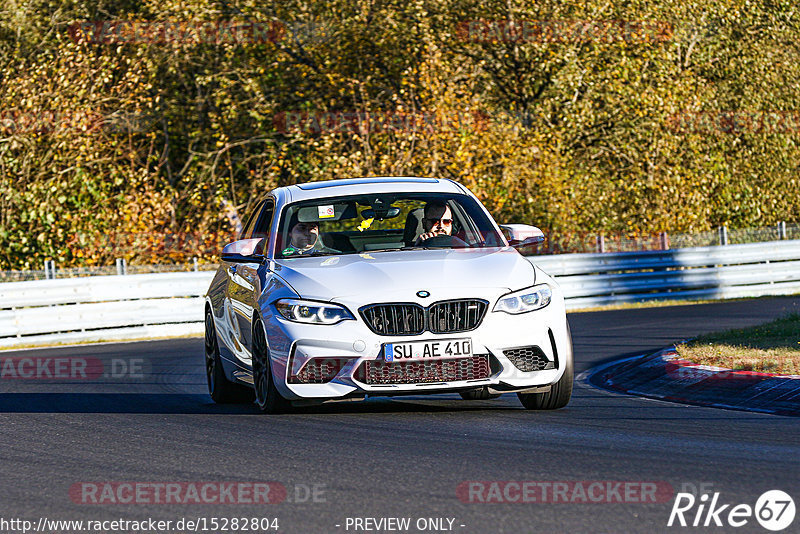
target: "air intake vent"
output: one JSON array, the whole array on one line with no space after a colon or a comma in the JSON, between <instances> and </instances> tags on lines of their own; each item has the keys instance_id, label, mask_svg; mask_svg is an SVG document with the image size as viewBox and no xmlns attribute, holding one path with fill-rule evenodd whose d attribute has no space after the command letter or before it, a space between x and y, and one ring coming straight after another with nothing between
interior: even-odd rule
<instances>
[{"instance_id":1,"label":"air intake vent","mask_svg":"<svg viewBox=\"0 0 800 534\"><path fill-rule=\"evenodd\" d=\"M349 360L348 358L313 358L308 360L301 370L295 375L289 376L289 382L298 384L305 383L309 383L320 384L329 382L338 374L341 369Z\"/></svg>"},{"instance_id":2,"label":"air intake vent","mask_svg":"<svg viewBox=\"0 0 800 534\"><path fill-rule=\"evenodd\" d=\"M503 353L520 371L529 372L553 369L555 368L554 362L548 360L542 350L537 346L530 346L504 350Z\"/></svg>"},{"instance_id":3,"label":"air intake vent","mask_svg":"<svg viewBox=\"0 0 800 534\"><path fill-rule=\"evenodd\" d=\"M489 355L483 354L465 358L394 362L386 362L379 360L372 360L363 362L353 375L355 379L369 385L410 384L476 380L488 378L491 374Z\"/></svg>"}]
</instances>

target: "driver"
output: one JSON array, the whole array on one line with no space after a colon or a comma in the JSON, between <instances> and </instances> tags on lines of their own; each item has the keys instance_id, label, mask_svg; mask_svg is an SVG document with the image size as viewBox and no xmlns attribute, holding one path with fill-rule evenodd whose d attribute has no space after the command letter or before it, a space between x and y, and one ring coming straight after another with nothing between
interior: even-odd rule
<instances>
[{"instance_id":1,"label":"driver","mask_svg":"<svg viewBox=\"0 0 800 534\"><path fill-rule=\"evenodd\" d=\"M426 204L424 208L424 212L422 220L423 232L416 240L415 245L418 245L424 241L433 237L441 235L448 236L452 234L453 222L452 213L449 206L443 202L433 201Z\"/></svg>"},{"instance_id":2,"label":"driver","mask_svg":"<svg viewBox=\"0 0 800 534\"><path fill-rule=\"evenodd\" d=\"M284 256L305 255L316 253L326 253L337 254L341 252L325 246L319 236L319 223L315 221L305 222L299 222L296 214L292 214L289 237L290 245L282 251Z\"/></svg>"}]
</instances>

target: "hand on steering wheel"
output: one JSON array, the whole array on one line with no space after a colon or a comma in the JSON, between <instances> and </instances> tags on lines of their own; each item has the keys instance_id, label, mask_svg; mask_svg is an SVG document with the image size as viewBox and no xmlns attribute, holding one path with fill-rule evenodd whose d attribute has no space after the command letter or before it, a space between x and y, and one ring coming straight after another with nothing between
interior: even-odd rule
<instances>
[{"instance_id":1,"label":"hand on steering wheel","mask_svg":"<svg viewBox=\"0 0 800 534\"><path fill-rule=\"evenodd\" d=\"M467 243L458 237L446 234L438 234L428 233L421 235L418 241L419 245L428 247L445 248L466 248L468 247Z\"/></svg>"}]
</instances>

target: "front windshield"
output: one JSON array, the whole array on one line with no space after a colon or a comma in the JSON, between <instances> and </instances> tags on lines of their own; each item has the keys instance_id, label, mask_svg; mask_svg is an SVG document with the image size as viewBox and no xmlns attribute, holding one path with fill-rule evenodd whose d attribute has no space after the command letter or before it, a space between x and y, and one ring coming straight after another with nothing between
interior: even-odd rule
<instances>
[{"instance_id":1,"label":"front windshield","mask_svg":"<svg viewBox=\"0 0 800 534\"><path fill-rule=\"evenodd\" d=\"M504 241L477 202L467 195L434 193L381 193L318 199L291 204L283 210L279 227L276 257L280 259L316 255L341 255L373 252L436 248L481 248L502 246Z\"/></svg>"}]
</instances>

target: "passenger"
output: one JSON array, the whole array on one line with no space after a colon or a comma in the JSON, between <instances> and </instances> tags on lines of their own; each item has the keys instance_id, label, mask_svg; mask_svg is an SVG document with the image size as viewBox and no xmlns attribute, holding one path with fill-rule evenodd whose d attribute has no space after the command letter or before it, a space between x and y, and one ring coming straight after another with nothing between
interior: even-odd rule
<instances>
[{"instance_id":1,"label":"passenger","mask_svg":"<svg viewBox=\"0 0 800 534\"><path fill-rule=\"evenodd\" d=\"M319 225L317 221L303 222L298 222L296 214L292 216L289 235L289 246L281 252L284 256L305 255L310 255L315 253L338 254L342 252L325 246L319 236Z\"/></svg>"}]
</instances>

